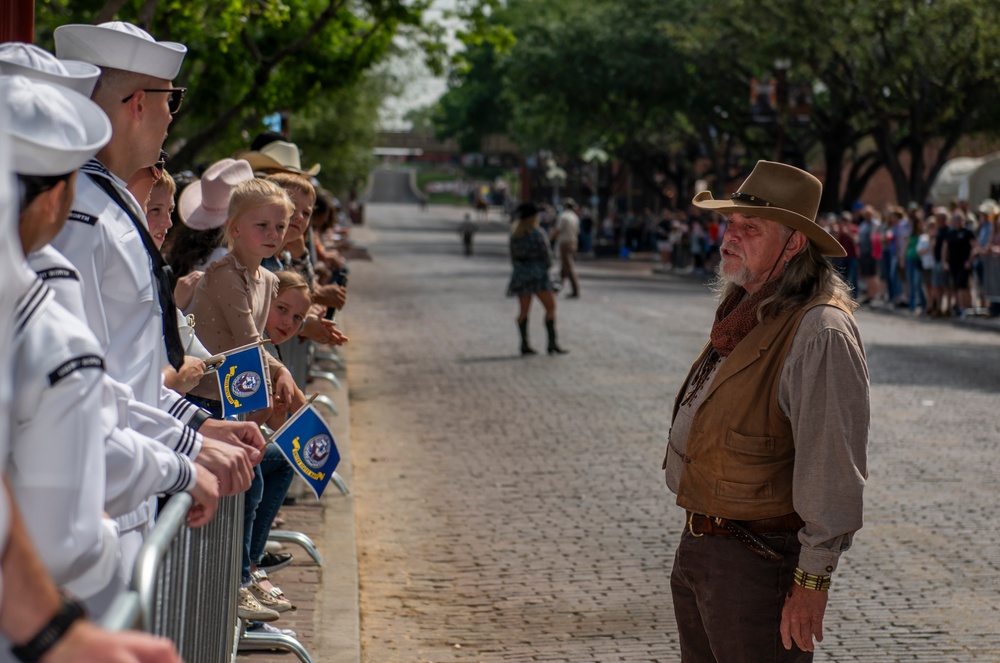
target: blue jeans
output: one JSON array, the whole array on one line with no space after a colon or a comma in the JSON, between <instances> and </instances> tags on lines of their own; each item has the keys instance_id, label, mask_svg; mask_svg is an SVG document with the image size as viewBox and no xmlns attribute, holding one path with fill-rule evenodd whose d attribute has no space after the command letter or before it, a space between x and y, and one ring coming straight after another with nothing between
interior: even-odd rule
<instances>
[{"instance_id":1,"label":"blue jeans","mask_svg":"<svg viewBox=\"0 0 1000 663\"><path fill-rule=\"evenodd\" d=\"M895 276L894 265L895 267L895 261L886 248L884 250L881 260L881 272L882 278L886 285L886 294L888 303L892 303L899 293L898 285L898 281Z\"/></svg>"},{"instance_id":2,"label":"blue jeans","mask_svg":"<svg viewBox=\"0 0 1000 663\"><path fill-rule=\"evenodd\" d=\"M251 561L255 564L259 562L264 552L264 548L275 517L283 502L292 480L294 471L283 455L274 444L269 444L266 448L263 459L254 469L254 478L250 488L245 495L244 532L242 563L242 582L249 582Z\"/></svg>"},{"instance_id":3,"label":"blue jeans","mask_svg":"<svg viewBox=\"0 0 1000 663\"><path fill-rule=\"evenodd\" d=\"M914 311L918 306L924 311L927 307L927 303L922 284L922 266L920 257L912 258L908 257L906 260L906 276L909 288L909 310Z\"/></svg>"}]
</instances>

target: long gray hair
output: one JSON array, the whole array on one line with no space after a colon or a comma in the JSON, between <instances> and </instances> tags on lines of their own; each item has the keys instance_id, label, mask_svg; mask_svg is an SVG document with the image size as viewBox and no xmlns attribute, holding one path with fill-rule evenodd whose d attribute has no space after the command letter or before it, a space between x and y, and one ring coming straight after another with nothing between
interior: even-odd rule
<instances>
[{"instance_id":1,"label":"long gray hair","mask_svg":"<svg viewBox=\"0 0 1000 663\"><path fill-rule=\"evenodd\" d=\"M778 316L785 312L802 306L818 296L825 295L838 301L846 308L853 312L859 307L852 294L850 286L846 283L839 272L825 256L821 255L812 242L806 242L806 248L791 259L788 265L778 278L780 283L778 290L762 302L757 311L758 321ZM713 288L723 300L741 286L731 281L720 274L713 283Z\"/></svg>"}]
</instances>

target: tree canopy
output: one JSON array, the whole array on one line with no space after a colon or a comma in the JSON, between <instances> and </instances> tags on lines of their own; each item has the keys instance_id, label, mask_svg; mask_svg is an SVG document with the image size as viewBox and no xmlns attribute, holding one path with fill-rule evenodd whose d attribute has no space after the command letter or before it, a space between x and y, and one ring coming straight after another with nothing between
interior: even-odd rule
<instances>
[{"instance_id":1,"label":"tree canopy","mask_svg":"<svg viewBox=\"0 0 1000 663\"><path fill-rule=\"evenodd\" d=\"M342 122L325 133L340 142L344 150L334 150L331 142L318 152L328 173L340 172L342 165L334 162L360 140L371 140L379 99L374 99L386 86L369 80L379 63L397 48L393 40L402 33L427 46L423 53L439 68L441 63L437 24L426 25L421 17L431 0L215 0L206 3L183 0L38 0L36 12L36 42L51 49L53 29L65 23L95 23L110 20L126 20L140 25L160 40L182 41L189 49L176 85L190 88L184 106L173 122L168 140L172 167L185 167L227 156L248 146L250 138L262 128L261 119L274 112L286 112L297 118L313 137L323 133L320 123ZM358 131L348 136L348 127Z\"/></svg>"},{"instance_id":2,"label":"tree canopy","mask_svg":"<svg viewBox=\"0 0 1000 663\"><path fill-rule=\"evenodd\" d=\"M828 181L822 207L834 210L855 200L875 170L884 166L891 174L898 203L924 199L935 176L961 138L973 131L996 131L999 122L992 110L997 91L994 82L1000 66L1000 28L995 20L1000 0L847 0L837 3L810 3L807 9L796 0L508 0L483 19L509 29L512 40L500 46L487 42L469 43L433 116L441 136L456 136L469 147L485 134L506 130L528 153L543 148L573 160L590 147L602 147L646 180L667 177L683 188L702 175L719 191L763 157L822 168ZM768 118L751 109L751 79L766 83L773 78L778 82L777 107Z\"/></svg>"}]
</instances>

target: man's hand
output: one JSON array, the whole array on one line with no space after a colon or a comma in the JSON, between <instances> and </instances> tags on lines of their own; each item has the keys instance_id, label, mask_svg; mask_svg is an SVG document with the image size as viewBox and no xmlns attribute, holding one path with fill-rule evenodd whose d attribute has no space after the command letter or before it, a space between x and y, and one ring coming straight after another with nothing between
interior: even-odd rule
<instances>
[{"instance_id":1,"label":"man's hand","mask_svg":"<svg viewBox=\"0 0 1000 663\"><path fill-rule=\"evenodd\" d=\"M187 394L189 391L199 384L205 373L205 363L197 357L186 355L180 369L174 370L170 365L163 370L165 385L183 395Z\"/></svg>"},{"instance_id":2,"label":"man's hand","mask_svg":"<svg viewBox=\"0 0 1000 663\"><path fill-rule=\"evenodd\" d=\"M203 441L202 447L195 462L216 476L219 484L219 494L223 496L236 495L245 491L249 488L253 478L253 471L251 463L244 446L236 446L219 441L206 436Z\"/></svg>"},{"instance_id":3,"label":"man's hand","mask_svg":"<svg viewBox=\"0 0 1000 663\"><path fill-rule=\"evenodd\" d=\"M212 419L207 419L198 430L205 436L234 446L245 450L253 467L262 459L267 443L261 433L258 425L249 421L242 422Z\"/></svg>"},{"instance_id":4,"label":"man's hand","mask_svg":"<svg viewBox=\"0 0 1000 663\"><path fill-rule=\"evenodd\" d=\"M346 343L349 339L337 329L334 321L324 319L313 315L310 315L305 318L302 330L299 335L320 344L338 346Z\"/></svg>"},{"instance_id":5,"label":"man's hand","mask_svg":"<svg viewBox=\"0 0 1000 663\"><path fill-rule=\"evenodd\" d=\"M183 663L175 646L169 639L133 631L126 631L114 633L103 630L91 622L79 620L73 624L62 638L40 659L41 663Z\"/></svg>"},{"instance_id":6,"label":"man's hand","mask_svg":"<svg viewBox=\"0 0 1000 663\"><path fill-rule=\"evenodd\" d=\"M202 271L193 271L188 274L177 279L174 291L174 297L176 306L182 310L187 309L192 300L195 289L204 274Z\"/></svg>"},{"instance_id":7,"label":"man's hand","mask_svg":"<svg viewBox=\"0 0 1000 663\"><path fill-rule=\"evenodd\" d=\"M829 594L828 590L812 590L793 584L791 593L787 597L783 608L780 629L783 646L790 651L793 640L800 650L807 652L814 652L813 637L817 643L823 641L822 623Z\"/></svg>"},{"instance_id":8,"label":"man's hand","mask_svg":"<svg viewBox=\"0 0 1000 663\"><path fill-rule=\"evenodd\" d=\"M214 518L217 508L219 496L219 482L216 476L204 468L197 469L196 485L189 490L194 502L193 506L189 509L186 520L188 527L197 528L206 525Z\"/></svg>"},{"instance_id":9,"label":"man's hand","mask_svg":"<svg viewBox=\"0 0 1000 663\"><path fill-rule=\"evenodd\" d=\"M338 309L342 309L346 303L346 296L347 298L346 288L336 284L317 285L313 294L313 301L322 305Z\"/></svg>"}]
</instances>

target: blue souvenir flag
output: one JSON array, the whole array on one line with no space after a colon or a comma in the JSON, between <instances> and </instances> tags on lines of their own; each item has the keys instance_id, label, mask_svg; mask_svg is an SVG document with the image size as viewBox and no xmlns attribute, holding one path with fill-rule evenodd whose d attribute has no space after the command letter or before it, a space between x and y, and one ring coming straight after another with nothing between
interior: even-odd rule
<instances>
[{"instance_id":1,"label":"blue souvenir flag","mask_svg":"<svg viewBox=\"0 0 1000 663\"><path fill-rule=\"evenodd\" d=\"M235 349L226 353L222 362L216 369L220 387L224 418L234 415L244 414L267 408L271 405L271 399L265 378L266 365L261 345L257 343L250 346Z\"/></svg>"},{"instance_id":2,"label":"blue souvenir flag","mask_svg":"<svg viewBox=\"0 0 1000 663\"><path fill-rule=\"evenodd\" d=\"M306 404L271 437L271 442L275 443L288 461L309 486L319 500L341 458L328 426L311 404Z\"/></svg>"}]
</instances>

